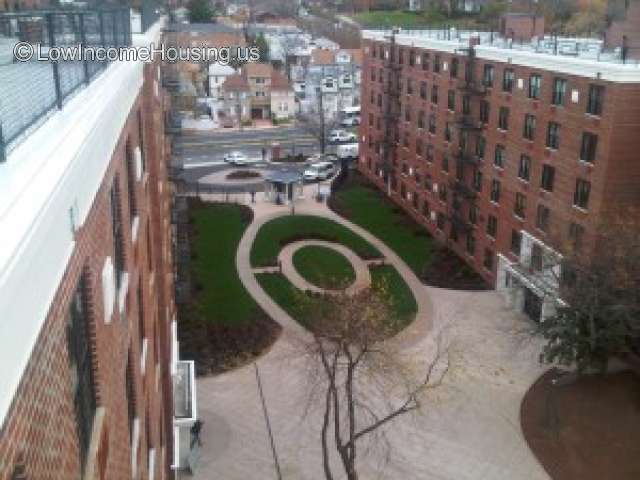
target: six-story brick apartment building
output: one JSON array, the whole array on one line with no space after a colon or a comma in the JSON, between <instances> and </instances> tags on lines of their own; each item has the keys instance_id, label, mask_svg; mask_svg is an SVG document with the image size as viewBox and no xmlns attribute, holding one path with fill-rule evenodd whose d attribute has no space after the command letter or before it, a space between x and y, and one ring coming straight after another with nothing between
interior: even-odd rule
<instances>
[{"instance_id":1,"label":"six-story brick apartment building","mask_svg":"<svg viewBox=\"0 0 640 480\"><path fill-rule=\"evenodd\" d=\"M600 40L567 39L546 37L520 45L491 33L440 31L387 32L364 31L364 52L360 170L432 233L434 237L446 243L491 284L504 292L508 302L538 320L553 312L558 272L541 258L553 258L557 245L567 241L586 249L594 244L595 227L610 214L617 214L640 202L640 68L637 61L621 58L621 50L607 51Z\"/></svg>"},{"instance_id":2,"label":"six-story brick apartment building","mask_svg":"<svg viewBox=\"0 0 640 480\"><path fill-rule=\"evenodd\" d=\"M170 479L191 459L189 431L196 415L192 363L178 360L174 297L170 210L171 193L167 177L169 146L164 121L168 98L161 86L159 64L131 60L109 62L0 62L0 258L0 480L49 479ZM86 43L105 46L147 45L160 39L163 19L142 17L142 31L132 33L130 9L114 9L53 11L0 15L0 58L4 59L18 40L46 45Z\"/></svg>"}]
</instances>

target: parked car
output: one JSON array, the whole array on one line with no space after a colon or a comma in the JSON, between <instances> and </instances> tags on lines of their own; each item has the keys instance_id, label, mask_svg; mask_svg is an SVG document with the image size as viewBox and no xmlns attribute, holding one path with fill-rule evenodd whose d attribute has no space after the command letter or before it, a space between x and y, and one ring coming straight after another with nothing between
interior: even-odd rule
<instances>
[{"instance_id":1,"label":"parked car","mask_svg":"<svg viewBox=\"0 0 640 480\"><path fill-rule=\"evenodd\" d=\"M244 165L248 163L248 159L246 155L239 151L232 151L224 155L224 161L231 164L236 165Z\"/></svg>"},{"instance_id":2,"label":"parked car","mask_svg":"<svg viewBox=\"0 0 640 480\"><path fill-rule=\"evenodd\" d=\"M330 132L328 137L328 141L333 144L342 143L351 143L356 142L356 136L354 133L348 132L344 130L334 130Z\"/></svg>"},{"instance_id":3,"label":"parked car","mask_svg":"<svg viewBox=\"0 0 640 480\"><path fill-rule=\"evenodd\" d=\"M325 161L312 164L303 172L303 179L306 181L324 180L332 176L335 172L335 167L333 163Z\"/></svg>"},{"instance_id":4,"label":"parked car","mask_svg":"<svg viewBox=\"0 0 640 480\"><path fill-rule=\"evenodd\" d=\"M338 159L342 160L345 159L357 159L359 154L359 143L350 143L346 144L338 145L336 151Z\"/></svg>"},{"instance_id":5,"label":"parked car","mask_svg":"<svg viewBox=\"0 0 640 480\"><path fill-rule=\"evenodd\" d=\"M358 116L354 116L352 117L344 118L340 123L341 126L346 127L356 126L360 125L360 117Z\"/></svg>"}]
</instances>

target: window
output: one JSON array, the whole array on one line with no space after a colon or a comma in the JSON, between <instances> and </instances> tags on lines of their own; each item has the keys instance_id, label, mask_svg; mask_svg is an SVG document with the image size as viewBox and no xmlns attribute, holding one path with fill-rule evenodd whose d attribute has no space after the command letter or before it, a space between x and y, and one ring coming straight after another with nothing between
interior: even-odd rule
<instances>
[{"instance_id":1,"label":"window","mask_svg":"<svg viewBox=\"0 0 640 480\"><path fill-rule=\"evenodd\" d=\"M546 232L548 229L550 214L550 209L543 205L538 205L537 209L536 220L536 227L542 231Z\"/></svg>"},{"instance_id":2,"label":"window","mask_svg":"<svg viewBox=\"0 0 640 480\"><path fill-rule=\"evenodd\" d=\"M580 155L580 160L591 163L595 161L598 140L598 136L592 133L584 132L582 137Z\"/></svg>"},{"instance_id":3,"label":"window","mask_svg":"<svg viewBox=\"0 0 640 480\"><path fill-rule=\"evenodd\" d=\"M478 136L477 139L476 144L476 148L475 153L478 158L482 160L485 156L486 145L486 141L485 137L482 136Z\"/></svg>"},{"instance_id":4,"label":"window","mask_svg":"<svg viewBox=\"0 0 640 480\"><path fill-rule=\"evenodd\" d=\"M549 192L553 191L554 178L555 174L555 167L547 164L543 165L541 180L541 185L540 185L542 189Z\"/></svg>"},{"instance_id":5,"label":"window","mask_svg":"<svg viewBox=\"0 0 640 480\"><path fill-rule=\"evenodd\" d=\"M559 148L560 142L560 125L555 122L549 122L548 124L546 144L547 147L556 150Z\"/></svg>"},{"instance_id":6,"label":"window","mask_svg":"<svg viewBox=\"0 0 640 480\"><path fill-rule=\"evenodd\" d=\"M492 250L488 249L485 249L484 253L484 257L483 264L484 268L490 271L494 270L493 269L493 259L494 255Z\"/></svg>"},{"instance_id":7,"label":"window","mask_svg":"<svg viewBox=\"0 0 640 480\"><path fill-rule=\"evenodd\" d=\"M432 176L428 174L425 177L424 186L427 191L432 191L433 187Z\"/></svg>"},{"instance_id":8,"label":"window","mask_svg":"<svg viewBox=\"0 0 640 480\"><path fill-rule=\"evenodd\" d=\"M488 101L484 100L483 99L480 103L479 118L481 122L485 124L489 122L490 110L490 105Z\"/></svg>"},{"instance_id":9,"label":"window","mask_svg":"<svg viewBox=\"0 0 640 480\"><path fill-rule=\"evenodd\" d=\"M494 69L493 65L486 64L484 65L483 74L483 80L482 82L485 87L491 87L493 86L494 78Z\"/></svg>"},{"instance_id":10,"label":"window","mask_svg":"<svg viewBox=\"0 0 640 480\"><path fill-rule=\"evenodd\" d=\"M472 235L467 235L466 240L466 250L469 255L474 255L475 251L475 237Z\"/></svg>"},{"instance_id":11,"label":"window","mask_svg":"<svg viewBox=\"0 0 640 480\"><path fill-rule=\"evenodd\" d=\"M499 129L504 131L508 130L509 126L509 108L504 106L501 106L499 110L498 121L498 127Z\"/></svg>"},{"instance_id":12,"label":"window","mask_svg":"<svg viewBox=\"0 0 640 480\"><path fill-rule=\"evenodd\" d=\"M374 68L372 68L370 72L371 81L374 82L375 82L376 78L376 69Z\"/></svg>"},{"instance_id":13,"label":"window","mask_svg":"<svg viewBox=\"0 0 640 480\"><path fill-rule=\"evenodd\" d=\"M146 172L146 163L144 143L144 126L141 109L137 113L138 136L138 140L141 156L141 167L142 172Z\"/></svg>"},{"instance_id":14,"label":"window","mask_svg":"<svg viewBox=\"0 0 640 480\"><path fill-rule=\"evenodd\" d=\"M486 233L490 236L495 239L497 236L498 221L496 216L489 214L487 218L487 222Z\"/></svg>"},{"instance_id":15,"label":"window","mask_svg":"<svg viewBox=\"0 0 640 480\"><path fill-rule=\"evenodd\" d=\"M504 168L504 167L506 160L506 150L504 146L500 144L497 144L495 148L494 163L494 165L500 168Z\"/></svg>"},{"instance_id":16,"label":"window","mask_svg":"<svg viewBox=\"0 0 640 480\"><path fill-rule=\"evenodd\" d=\"M423 53L422 56L422 62L421 60L422 66L422 70L425 71L429 70L430 66L430 54L428 53Z\"/></svg>"},{"instance_id":17,"label":"window","mask_svg":"<svg viewBox=\"0 0 640 480\"><path fill-rule=\"evenodd\" d=\"M446 185L444 184L440 184L438 192L439 198L442 202L447 202L448 192Z\"/></svg>"},{"instance_id":18,"label":"window","mask_svg":"<svg viewBox=\"0 0 640 480\"><path fill-rule=\"evenodd\" d=\"M426 160L429 162L433 162L434 158L434 148L432 144L428 144L426 148Z\"/></svg>"},{"instance_id":19,"label":"window","mask_svg":"<svg viewBox=\"0 0 640 480\"><path fill-rule=\"evenodd\" d=\"M400 65L404 64L404 51L402 48L398 48L398 62Z\"/></svg>"},{"instance_id":20,"label":"window","mask_svg":"<svg viewBox=\"0 0 640 480\"><path fill-rule=\"evenodd\" d=\"M430 216L430 206L428 201L426 200L423 201L422 210L422 214L425 218L429 218Z\"/></svg>"},{"instance_id":21,"label":"window","mask_svg":"<svg viewBox=\"0 0 640 480\"><path fill-rule=\"evenodd\" d=\"M129 349L127 363L125 371L125 390L127 403L129 434L131 443L133 440L133 428L136 415L136 399L134 379L134 365L132 359L131 351Z\"/></svg>"},{"instance_id":22,"label":"window","mask_svg":"<svg viewBox=\"0 0 640 480\"><path fill-rule=\"evenodd\" d=\"M520 161L518 175L519 178L528 182L530 180L531 164L531 158L527 155L522 154L520 158Z\"/></svg>"},{"instance_id":23,"label":"window","mask_svg":"<svg viewBox=\"0 0 640 480\"><path fill-rule=\"evenodd\" d=\"M457 78L458 74L459 65L459 61L456 57L451 60L450 71L450 77L453 78Z\"/></svg>"},{"instance_id":24,"label":"window","mask_svg":"<svg viewBox=\"0 0 640 480\"><path fill-rule=\"evenodd\" d=\"M431 98L431 103L436 104L438 103L438 87L437 85L433 85L432 87Z\"/></svg>"},{"instance_id":25,"label":"window","mask_svg":"<svg viewBox=\"0 0 640 480\"><path fill-rule=\"evenodd\" d=\"M426 100L427 96L427 82L422 81L420 84L420 98L424 100Z\"/></svg>"},{"instance_id":26,"label":"window","mask_svg":"<svg viewBox=\"0 0 640 480\"><path fill-rule=\"evenodd\" d=\"M567 81L564 79L559 78L555 78L553 85L552 99L551 101L553 105L560 106L564 105L564 100L566 91Z\"/></svg>"},{"instance_id":27,"label":"window","mask_svg":"<svg viewBox=\"0 0 640 480\"><path fill-rule=\"evenodd\" d=\"M580 179L576 179L576 187L574 195L574 205L578 207L583 209L587 209L588 205L590 190L590 182Z\"/></svg>"},{"instance_id":28,"label":"window","mask_svg":"<svg viewBox=\"0 0 640 480\"><path fill-rule=\"evenodd\" d=\"M73 294L67 316L67 344L69 356L75 412L80 451L80 456L83 467L86 463L96 410L96 402L93 373L92 342L89 330L90 319L87 307L86 288L86 277L82 274Z\"/></svg>"},{"instance_id":29,"label":"window","mask_svg":"<svg viewBox=\"0 0 640 480\"><path fill-rule=\"evenodd\" d=\"M516 230L512 230L511 243L511 251L515 254L519 256L520 255L521 245L522 236L520 232Z\"/></svg>"},{"instance_id":30,"label":"window","mask_svg":"<svg viewBox=\"0 0 640 480\"><path fill-rule=\"evenodd\" d=\"M469 115L471 112L470 96L468 95L464 95L462 100L462 111L463 115Z\"/></svg>"},{"instance_id":31,"label":"window","mask_svg":"<svg viewBox=\"0 0 640 480\"><path fill-rule=\"evenodd\" d=\"M119 290L125 269L124 246L124 241L122 228L120 204L119 203L120 192L119 185L119 176L115 175L110 192L110 202L112 229L112 236L114 247L114 270L116 290Z\"/></svg>"},{"instance_id":32,"label":"window","mask_svg":"<svg viewBox=\"0 0 640 480\"><path fill-rule=\"evenodd\" d=\"M443 230L445 226L446 219L445 215L441 212L438 212L437 214L437 218L436 223L437 221L437 227L439 230Z\"/></svg>"},{"instance_id":33,"label":"window","mask_svg":"<svg viewBox=\"0 0 640 480\"><path fill-rule=\"evenodd\" d=\"M537 74L532 74L529 80L529 84L528 97L532 99L540 99L541 81L541 76Z\"/></svg>"},{"instance_id":34,"label":"window","mask_svg":"<svg viewBox=\"0 0 640 480\"><path fill-rule=\"evenodd\" d=\"M411 78L407 78L406 83L406 94L408 95L412 95L414 90L413 87L413 81Z\"/></svg>"},{"instance_id":35,"label":"window","mask_svg":"<svg viewBox=\"0 0 640 480\"><path fill-rule=\"evenodd\" d=\"M379 94L377 96L377 105L378 107L382 107L382 96L383 95Z\"/></svg>"},{"instance_id":36,"label":"window","mask_svg":"<svg viewBox=\"0 0 640 480\"><path fill-rule=\"evenodd\" d=\"M483 179L482 172L477 167L474 171L473 176L473 187L477 192L481 192L482 190L482 177Z\"/></svg>"},{"instance_id":37,"label":"window","mask_svg":"<svg viewBox=\"0 0 640 480\"><path fill-rule=\"evenodd\" d=\"M586 110L588 114L600 116L602 113L604 94L604 87L597 85L589 85L589 93L587 106Z\"/></svg>"},{"instance_id":38,"label":"window","mask_svg":"<svg viewBox=\"0 0 640 480\"><path fill-rule=\"evenodd\" d=\"M530 264L533 270L538 272L542 271L543 263L543 253L542 248L538 243L533 243L531 251L531 257Z\"/></svg>"},{"instance_id":39,"label":"window","mask_svg":"<svg viewBox=\"0 0 640 480\"><path fill-rule=\"evenodd\" d=\"M422 156L423 154L423 143L421 139L416 139L416 149L415 147L416 155L418 156Z\"/></svg>"},{"instance_id":40,"label":"window","mask_svg":"<svg viewBox=\"0 0 640 480\"><path fill-rule=\"evenodd\" d=\"M143 343L143 339L145 338L144 317L144 306L143 291L142 284L143 286L142 276L140 276L138 283L136 294L137 299L138 311L138 323L139 341L140 351L142 351Z\"/></svg>"},{"instance_id":41,"label":"window","mask_svg":"<svg viewBox=\"0 0 640 480\"><path fill-rule=\"evenodd\" d=\"M514 207L514 212L516 216L522 219L526 218L526 196L521 193L516 193Z\"/></svg>"},{"instance_id":42,"label":"window","mask_svg":"<svg viewBox=\"0 0 640 480\"><path fill-rule=\"evenodd\" d=\"M436 118L435 114L430 114L429 117L429 129L428 129L431 134L435 134L436 132Z\"/></svg>"},{"instance_id":43,"label":"window","mask_svg":"<svg viewBox=\"0 0 640 480\"><path fill-rule=\"evenodd\" d=\"M415 59L416 61L415 51L411 50L409 53L409 65L413 67L414 65L415 67Z\"/></svg>"},{"instance_id":44,"label":"window","mask_svg":"<svg viewBox=\"0 0 640 480\"><path fill-rule=\"evenodd\" d=\"M472 225L476 225L478 221L479 215L479 207L474 204L470 206L469 211L469 221Z\"/></svg>"},{"instance_id":45,"label":"window","mask_svg":"<svg viewBox=\"0 0 640 480\"><path fill-rule=\"evenodd\" d=\"M578 252L581 248L583 242L584 232L584 228L582 225L572 222L569 227L569 239L574 250Z\"/></svg>"},{"instance_id":46,"label":"window","mask_svg":"<svg viewBox=\"0 0 640 480\"><path fill-rule=\"evenodd\" d=\"M435 73L439 73L441 69L441 60L440 55L435 54L434 59L433 70Z\"/></svg>"},{"instance_id":47,"label":"window","mask_svg":"<svg viewBox=\"0 0 640 480\"><path fill-rule=\"evenodd\" d=\"M444 154L442 158L442 170L445 172L449 172L449 159L447 154Z\"/></svg>"},{"instance_id":48,"label":"window","mask_svg":"<svg viewBox=\"0 0 640 480\"><path fill-rule=\"evenodd\" d=\"M411 120L411 109L409 106L405 106L404 111L404 118L406 122L410 122Z\"/></svg>"},{"instance_id":49,"label":"window","mask_svg":"<svg viewBox=\"0 0 640 480\"><path fill-rule=\"evenodd\" d=\"M449 90L448 93L447 102L447 106L448 110L453 111L455 110L455 91L453 90Z\"/></svg>"},{"instance_id":50,"label":"window","mask_svg":"<svg viewBox=\"0 0 640 480\"><path fill-rule=\"evenodd\" d=\"M513 91L513 87L515 82L515 75L513 70L511 69L505 69L503 73L503 77L502 88L504 92L507 92L511 93Z\"/></svg>"},{"instance_id":51,"label":"window","mask_svg":"<svg viewBox=\"0 0 640 480\"><path fill-rule=\"evenodd\" d=\"M127 176L128 197L129 207L129 217L131 222L137 215L136 181L136 168L134 155L130 139L127 139L125 146L125 152Z\"/></svg>"},{"instance_id":52,"label":"window","mask_svg":"<svg viewBox=\"0 0 640 480\"><path fill-rule=\"evenodd\" d=\"M529 114L525 114L525 117L523 133L524 138L529 140L533 140L535 135L536 123L536 116Z\"/></svg>"},{"instance_id":53,"label":"window","mask_svg":"<svg viewBox=\"0 0 640 480\"><path fill-rule=\"evenodd\" d=\"M495 203L499 203L501 190L501 186L499 181L495 179L492 182L490 196L490 200Z\"/></svg>"},{"instance_id":54,"label":"window","mask_svg":"<svg viewBox=\"0 0 640 480\"><path fill-rule=\"evenodd\" d=\"M446 142L451 142L452 137L450 125L448 121L446 123L445 121L444 137Z\"/></svg>"},{"instance_id":55,"label":"window","mask_svg":"<svg viewBox=\"0 0 640 480\"><path fill-rule=\"evenodd\" d=\"M419 129L423 129L425 125L425 112L421 110L420 112L419 110L418 116L417 125Z\"/></svg>"}]
</instances>

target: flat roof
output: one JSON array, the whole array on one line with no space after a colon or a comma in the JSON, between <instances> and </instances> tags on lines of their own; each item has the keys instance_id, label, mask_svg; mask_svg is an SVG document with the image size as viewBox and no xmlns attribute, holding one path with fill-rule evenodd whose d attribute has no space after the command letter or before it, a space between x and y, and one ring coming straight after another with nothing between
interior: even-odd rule
<instances>
[{"instance_id":1,"label":"flat roof","mask_svg":"<svg viewBox=\"0 0 640 480\"><path fill-rule=\"evenodd\" d=\"M617 82L640 82L640 62L629 59L623 64L621 49L606 49L601 39L594 38L553 37L548 35L521 43L502 37L496 32L483 32L452 29L429 29L415 30L395 29L395 43L402 46L438 50L449 53L460 53L469 47L471 41L476 43L475 48L476 58L520 65L574 75L607 80ZM363 39L384 42L390 42L392 30L366 30L362 32Z\"/></svg>"}]
</instances>

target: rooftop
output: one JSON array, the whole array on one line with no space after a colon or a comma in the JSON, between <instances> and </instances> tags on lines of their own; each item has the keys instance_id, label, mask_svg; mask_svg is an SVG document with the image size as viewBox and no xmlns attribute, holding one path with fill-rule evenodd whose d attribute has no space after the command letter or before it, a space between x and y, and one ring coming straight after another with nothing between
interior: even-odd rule
<instances>
[{"instance_id":1,"label":"rooftop","mask_svg":"<svg viewBox=\"0 0 640 480\"><path fill-rule=\"evenodd\" d=\"M399 45L438 50L451 53L459 52L469 47L471 40L476 44L474 49L477 57L489 60L506 62L570 74L623 82L640 82L640 63L636 60L623 61L621 48L606 49L601 39L589 38L554 37L546 35L542 38L534 38L531 42L517 43L494 32L464 31L453 29L444 29L410 30L396 29L395 43ZM392 30L364 30L363 39L386 42L390 41Z\"/></svg>"}]
</instances>

